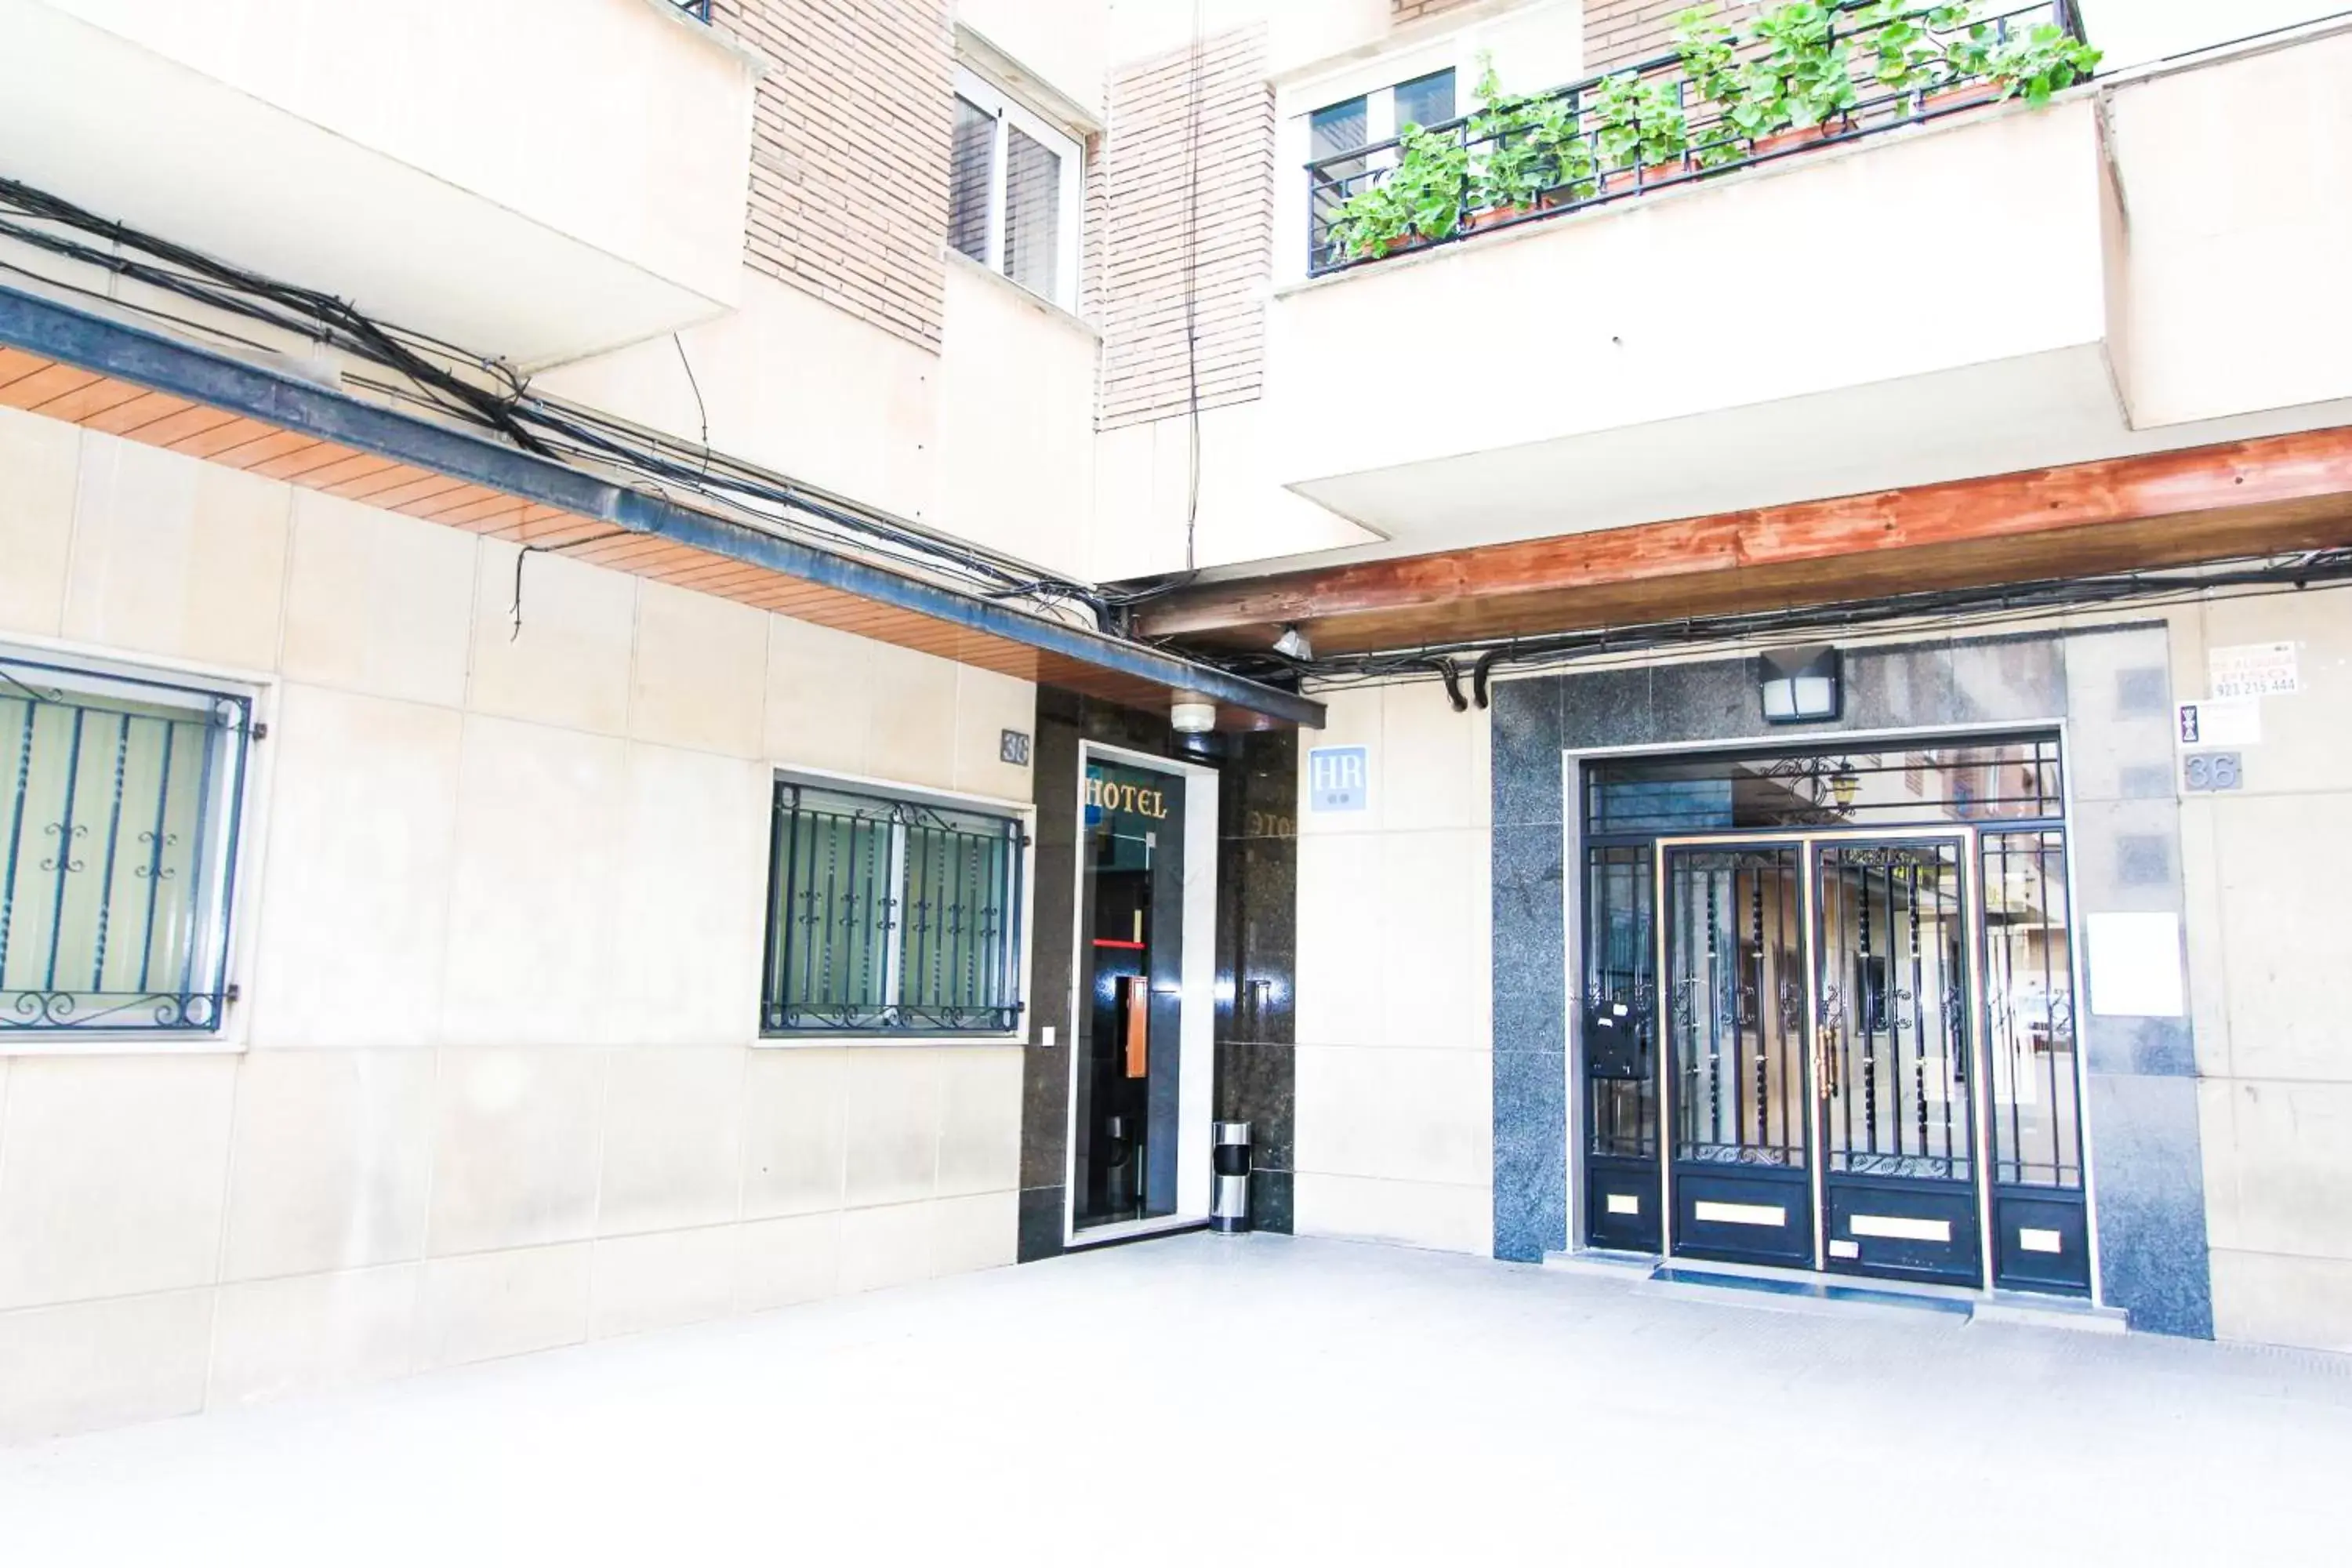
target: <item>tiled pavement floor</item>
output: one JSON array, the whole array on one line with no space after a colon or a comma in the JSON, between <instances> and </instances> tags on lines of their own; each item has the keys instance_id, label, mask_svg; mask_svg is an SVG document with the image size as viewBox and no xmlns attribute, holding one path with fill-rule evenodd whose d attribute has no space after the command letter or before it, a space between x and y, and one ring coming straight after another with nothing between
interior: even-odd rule
<instances>
[{"instance_id":1,"label":"tiled pavement floor","mask_svg":"<svg viewBox=\"0 0 2352 1568\"><path fill-rule=\"evenodd\" d=\"M1942 1315L1839 1317L1662 1299L1577 1275L1366 1245L1196 1235L342 1393L0 1452L0 1561L14 1568L69 1564L465 1564L1207 1563L2232 1564L2352 1564L2352 1360L2312 1353L1980 1325Z\"/></svg>"}]
</instances>

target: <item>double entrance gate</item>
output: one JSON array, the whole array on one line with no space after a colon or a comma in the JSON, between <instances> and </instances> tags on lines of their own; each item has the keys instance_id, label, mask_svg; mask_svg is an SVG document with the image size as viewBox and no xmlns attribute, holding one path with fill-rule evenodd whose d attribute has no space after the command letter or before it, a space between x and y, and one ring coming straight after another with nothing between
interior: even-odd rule
<instances>
[{"instance_id":1,"label":"double entrance gate","mask_svg":"<svg viewBox=\"0 0 2352 1568\"><path fill-rule=\"evenodd\" d=\"M1674 1150L1674 1242L1678 1252L1723 1259L1880 1273L1974 1285L1981 1276L1978 1125L1972 1091L1968 910L1972 906L1964 839L1662 843L1666 1115Z\"/></svg>"},{"instance_id":2,"label":"double entrance gate","mask_svg":"<svg viewBox=\"0 0 2352 1568\"><path fill-rule=\"evenodd\" d=\"M1603 764L1588 783L1582 1053L1586 1239L1592 1244L1726 1261L1945 1283L2087 1293L2090 1280L2073 1016L2073 968L2054 742L2024 742L1871 757ZM2021 786L2012 795L1987 793L2005 776Z\"/></svg>"}]
</instances>

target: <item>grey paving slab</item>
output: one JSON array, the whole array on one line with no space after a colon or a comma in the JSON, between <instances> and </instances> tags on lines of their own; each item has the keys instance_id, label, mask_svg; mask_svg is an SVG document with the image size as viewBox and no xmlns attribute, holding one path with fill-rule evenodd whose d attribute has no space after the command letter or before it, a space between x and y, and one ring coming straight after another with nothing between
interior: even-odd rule
<instances>
[{"instance_id":1,"label":"grey paving slab","mask_svg":"<svg viewBox=\"0 0 2352 1568\"><path fill-rule=\"evenodd\" d=\"M1578 1273L1332 1241L1192 1236L257 1408L0 1453L0 1560L9 1563L1272 1563L2337 1564L2352 1559L2352 1361L2320 1354L1978 1324L1943 1316L1846 1318L1670 1299Z\"/></svg>"}]
</instances>

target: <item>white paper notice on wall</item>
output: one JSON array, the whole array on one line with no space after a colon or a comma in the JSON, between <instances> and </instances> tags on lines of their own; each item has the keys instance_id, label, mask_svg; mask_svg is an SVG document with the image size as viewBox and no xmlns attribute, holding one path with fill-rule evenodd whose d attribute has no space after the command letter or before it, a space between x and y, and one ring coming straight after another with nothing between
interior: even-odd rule
<instances>
[{"instance_id":1,"label":"white paper notice on wall","mask_svg":"<svg viewBox=\"0 0 2352 1568\"><path fill-rule=\"evenodd\" d=\"M2250 698L2292 694L2301 690L2296 645L2290 642L2216 647L2209 651L2210 692L2216 699Z\"/></svg>"},{"instance_id":2,"label":"white paper notice on wall","mask_svg":"<svg viewBox=\"0 0 2352 1568\"><path fill-rule=\"evenodd\" d=\"M1316 813L1340 812L1363 812L1369 808L1369 747L1356 745L1311 748L1308 752L1308 811Z\"/></svg>"},{"instance_id":3,"label":"white paper notice on wall","mask_svg":"<svg viewBox=\"0 0 2352 1568\"><path fill-rule=\"evenodd\" d=\"M2182 749L2212 748L2238 749L2260 744L2262 737L2260 700L2250 697L2206 699L2177 704L2176 738Z\"/></svg>"},{"instance_id":4,"label":"white paper notice on wall","mask_svg":"<svg viewBox=\"0 0 2352 1568\"><path fill-rule=\"evenodd\" d=\"M2094 1014L2111 1016L2179 1017L2185 1013L2179 916L2172 913L2091 913L2087 918L2090 1005Z\"/></svg>"}]
</instances>

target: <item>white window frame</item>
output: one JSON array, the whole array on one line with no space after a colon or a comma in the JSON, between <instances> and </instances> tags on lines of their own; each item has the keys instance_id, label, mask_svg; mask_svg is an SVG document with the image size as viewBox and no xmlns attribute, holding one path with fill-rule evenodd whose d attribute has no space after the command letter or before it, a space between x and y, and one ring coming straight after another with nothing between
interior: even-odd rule
<instances>
[{"instance_id":1,"label":"white window frame","mask_svg":"<svg viewBox=\"0 0 2352 1568\"><path fill-rule=\"evenodd\" d=\"M1367 145L1393 138L1401 128L1396 113L1396 92L1400 87L1450 69L1454 73L1454 119L1466 113L1472 99L1460 68L1449 61L1439 61L1424 69L1413 70L1381 86L1344 94L1311 107L1306 112L1310 125L1315 112L1361 98L1366 103L1366 142Z\"/></svg>"},{"instance_id":2,"label":"white window frame","mask_svg":"<svg viewBox=\"0 0 2352 1568\"><path fill-rule=\"evenodd\" d=\"M1080 227L1083 212L1084 152L1082 144L1066 131L1032 110L988 79L960 64L955 76L955 93L991 115L997 123L991 145L983 263L992 272L1013 282L1004 270L1005 195L1008 163L1006 126L1016 127L1060 157L1055 290L1050 295L1037 294L1066 311L1076 311L1081 250Z\"/></svg>"},{"instance_id":3,"label":"white window frame","mask_svg":"<svg viewBox=\"0 0 2352 1568\"><path fill-rule=\"evenodd\" d=\"M1450 66L1455 72L1456 117L1472 112L1482 52L1491 55L1506 90L1534 91L1573 81L1586 74L1582 0L1523 0L1507 7L1472 6L1400 29L1391 47L1367 53L1353 52L1312 62L1277 77L1275 285L1278 293L1307 281L1309 265L1307 184L1304 171L1313 155L1310 124L1314 111L1360 96L1367 98L1367 142L1383 141L1395 134L1394 88Z\"/></svg>"}]
</instances>

